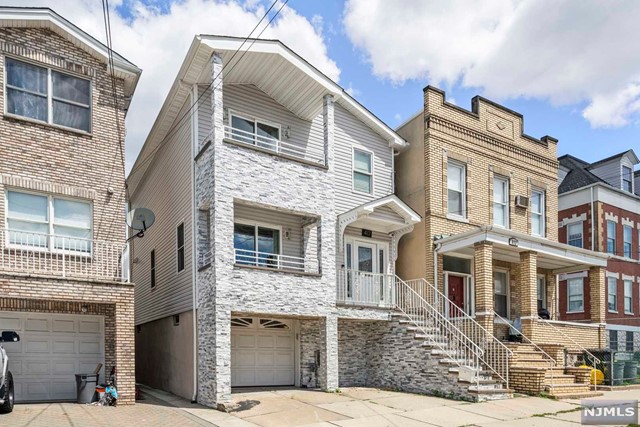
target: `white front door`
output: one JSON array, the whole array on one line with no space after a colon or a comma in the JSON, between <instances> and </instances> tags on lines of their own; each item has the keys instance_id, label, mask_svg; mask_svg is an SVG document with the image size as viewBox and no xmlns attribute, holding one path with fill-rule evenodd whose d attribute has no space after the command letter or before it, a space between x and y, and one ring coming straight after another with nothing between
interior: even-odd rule
<instances>
[{"instance_id":1,"label":"white front door","mask_svg":"<svg viewBox=\"0 0 640 427\"><path fill-rule=\"evenodd\" d=\"M231 323L231 387L248 386L285 386L294 385L295 377L295 342L292 321L283 319L240 317L233 317Z\"/></svg>"},{"instance_id":2,"label":"white front door","mask_svg":"<svg viewBox=\"0 0 640 427\"><path fill-rule=\"evenodd\" d=\"M379 273L376 251L378 245L374 244L356 241L356 259L355 266L358 272L373 273Z\"/></svg>"},{"instance_id":3,"label":"white front door","mask_svg":"<svg viewBox=\"0 0 640 427\"><path fill-rule=\"evenodd\" d=\"M20 312L0 312L0 330L15 330L20 336L20 341L15 343L3 343L9 357L9 370L12 372L15 386L15 398L17 402L75 400L76 396L75 373L93 373L98 363L104 364L104 320L102 316L57 314ZM104 381L104 366L100 372L100 382Z\"/></svg>"}]
</instances>

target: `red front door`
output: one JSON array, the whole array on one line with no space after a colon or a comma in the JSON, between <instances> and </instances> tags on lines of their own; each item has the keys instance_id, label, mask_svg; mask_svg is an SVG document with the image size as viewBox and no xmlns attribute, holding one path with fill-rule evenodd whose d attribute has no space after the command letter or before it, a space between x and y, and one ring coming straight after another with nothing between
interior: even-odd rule
<instances>
[{"instance_id":1,"label":"red front door","mask_svg":"<svg viewBox=\"0 0 640 427\"><path fill-rule=\"evenodd\" d=\"M449 315L452 317L456 317L462 314L460 311L464 312L464 277L460 276L448 275L448 297L451 301L453 306L449 310ZM461 310L458 310L454 307L457 307Z\"/></svg>"}]
</instances>

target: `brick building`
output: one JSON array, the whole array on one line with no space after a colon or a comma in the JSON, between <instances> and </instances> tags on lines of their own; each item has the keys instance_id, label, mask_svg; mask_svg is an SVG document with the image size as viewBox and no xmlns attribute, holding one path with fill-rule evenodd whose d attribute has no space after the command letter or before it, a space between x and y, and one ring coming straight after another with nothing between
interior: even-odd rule
<instances>
[{"instance_id":1,"label":"brick building","mask_svg":"<svg viewBox=\"0 0 640 427\"><path fill-rule=\"evenodd\" d=\"M558 232L559 240L573 246L608 254L609 258L606 269L606 319L610 344L614 348L626 349L627 345L633 347L633 341L640 341L640 291L640 185L635 167L640 162L632 149L590 164L567 154L559 158L559 193ZM585 312L572 309L572 302L581 299L572 291L583 282L587 289L592 279L588 271L563 276L560 285L560 319L582 322L588 321L587 309L591 304L590 295L584 294Z\"/></svg>"},{"instance_id":2,"label":"brick building","mask_svg":"<svg viewBox=\"0 0 640 427\"><path fill-rule=\"evenodd\" d=\"M501 345L491 339L495 337L501 342L517 329L554 366L563 362L551 354L561 354L547 346L587 348L603 346L605 342L604 317L604 287L606 259L604 255L560 243L555 222L558 210L557 179L558 173L557 140L551 137L534 138L525 134L523 115L481 97L474 97L470 111L447 102L441 90L429 86L424 89L424 110L399 128L398 132L410 142L410 148L396 159L396 189L398 196L424 218L400 243L397 274L404 279L424 278L421 292L447 316L466 319L464 334L481 347L488 346L482 354L489 354ZM558 321L558 276L587 269L593 278L591 285L582 292L592 294L590 307L586 307L585 317L592 323L582 325ZM559 396L575 391L549 383L548 391ZM525 378L531 374L512 371L512 377ZM539 319L543 310L549 311L550 320ZM485 361L502 369L501 360ZM584 384L581 391L588 392Z\"/></svg>"},{"instance_id":3,"label":"brick building","mask_svg":"<svg viewBox=\"0 0 640 427\"><path fill-rule=\"evenodd\" d=\"M127 278L124 184L124 118L141 71L133 64L114 52L114 68L108 71L108 48L50 9L1 7L0 12L0 71L4 92L0 99L0 136L0 216L3 226L0 236L0 330L17 330L21 337L20 343L5 343L14 377L17 401L50 401L75 399L75 373L92 371L102 362L101 379L116 366L120 403L134 403L133 285ZM115 83L115 102L112 79Z\"/></svg>"}]
</instances>

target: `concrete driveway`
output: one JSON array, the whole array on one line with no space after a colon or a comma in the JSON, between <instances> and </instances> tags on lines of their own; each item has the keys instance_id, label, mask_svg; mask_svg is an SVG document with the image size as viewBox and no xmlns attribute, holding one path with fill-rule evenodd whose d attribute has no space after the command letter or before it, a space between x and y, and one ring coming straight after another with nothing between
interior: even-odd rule
<instances>
[{"instance_id":1,"label":"concrete driveway","mask_svg":"<svg viewBox=\"0 0 640 427\"><path fill-rule=\"evenodd\" d=\"M238 409L228 414L197 405L167 393L142 387L144 399L133 406L105 408L69 403L16 405L13 414L0 416L0 426L60 427L65 426L159 426L280 427L306 426L325 427L391 427L462 426L575 426L580 424L579 401L556 401L542 398L520 397L509 400L479 403L466 403L439 398L365 388L347 388L336 394L301 389L262 391L249 391L233 394L233 399L238 405ZM602 399L640 399L640 389L616 392L606 392Z\"/></svg>"}]
</instances>

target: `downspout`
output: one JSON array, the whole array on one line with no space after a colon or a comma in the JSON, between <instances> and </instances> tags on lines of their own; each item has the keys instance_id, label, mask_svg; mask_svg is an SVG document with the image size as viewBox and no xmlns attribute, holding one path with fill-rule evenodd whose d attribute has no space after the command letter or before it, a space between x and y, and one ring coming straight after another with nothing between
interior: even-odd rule
<instances>
[{"instance_id":1,"label":"downspout","mask_svg":"<svg viewBox=\"0 0 640 427\"><path fill-rule=\"evenodd\" d=\"M192 278L192 325L193 329L192 333L193 339L193 384L192 403L197 402L198 382L198 362L197 351L198 347L197 330L197 288L196 284L197 278L197 246L196 242L197 238L196 190L195 179L196 159L195 161L198 139L198 108L196 107L195 112L192 116L191 125L192 132L191 169L192 210ZM198 98L198 85L194 83L192 94L192 105Z\"/></svg>"},{"instance_id":2,"label":"downspout","mask_svg":"<svg viewBox=\"0 0 640 427\"><path fill-rule=\"evenodd\" d=\"M591 186L590 191L590 196L591 218L591 251L595 251L595 225L596 217L595 219L594 198L594 188L595 187Z\"/></svg>"},{"instance_id":3,"label":"downspout","mask_svg":"<svg viewBox=\"0 0 640 427\"><path fill-rule=\"evenodd\" d=\"M433 253L434 273L434 285L437 290L438 288L438 265L437 261L438 251L440 249L441 245L440 243L434 242Z\"/></svg>"}]
</instances>

